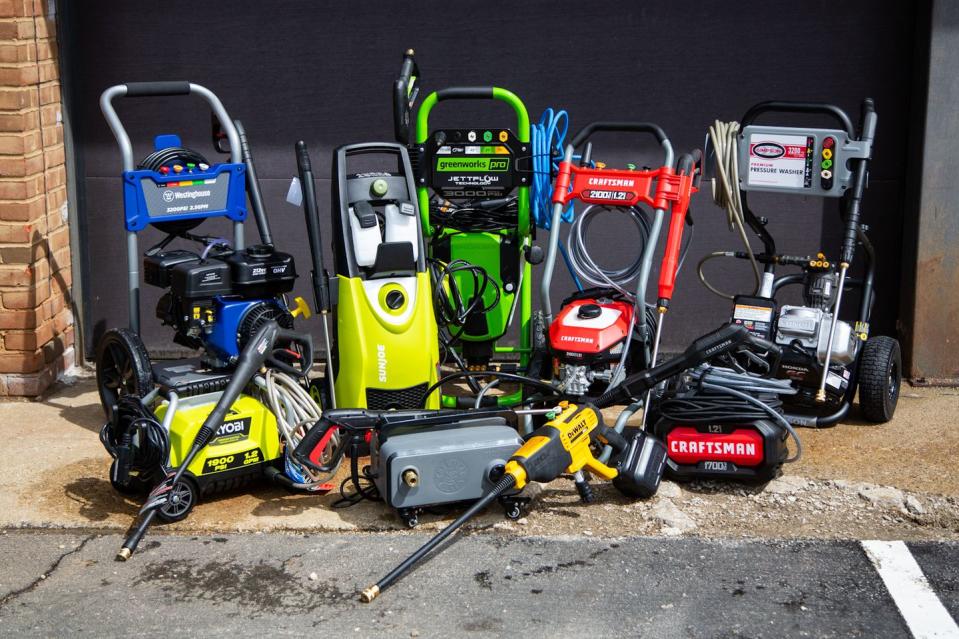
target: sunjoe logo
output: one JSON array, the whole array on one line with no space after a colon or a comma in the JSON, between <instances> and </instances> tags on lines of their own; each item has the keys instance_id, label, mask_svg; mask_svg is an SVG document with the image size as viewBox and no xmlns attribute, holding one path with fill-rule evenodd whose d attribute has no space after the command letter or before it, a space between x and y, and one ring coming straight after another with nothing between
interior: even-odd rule
<instances>
[{"instance_id":1,"label":"sunjoe logo","mask_svg":"<svg viewBox=\"0 0 959 639\"><path fill-rule=\"evenodd\" d=\"M785 148L779 144L771 142L763 142L754 145L752 151L754 155L764 158L771 159L782 157L785 153Z\"/></svg>"}]
</instances>

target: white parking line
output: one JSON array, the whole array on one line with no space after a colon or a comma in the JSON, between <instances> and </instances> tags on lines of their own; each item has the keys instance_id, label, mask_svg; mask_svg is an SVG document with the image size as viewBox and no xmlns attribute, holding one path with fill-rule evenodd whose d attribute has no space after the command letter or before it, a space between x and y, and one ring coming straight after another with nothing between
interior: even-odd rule
<instances>
[{"instance_id":1,"label":"white parking line","mask_svg":"<svg viewBox=\"0 0 959 639\"><path fill-rule=\"evenodd\" d=\"M911 632L916 639L959 639L959 627L934 592L918 564L903 541L891 541L863 540L861 543L867 555L877 570Z\"/></svg>"}]
</instances>

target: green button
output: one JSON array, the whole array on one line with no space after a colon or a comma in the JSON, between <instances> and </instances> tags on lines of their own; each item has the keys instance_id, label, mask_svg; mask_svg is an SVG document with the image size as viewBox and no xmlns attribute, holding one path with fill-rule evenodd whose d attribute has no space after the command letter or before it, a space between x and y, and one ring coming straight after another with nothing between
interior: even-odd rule
<instances>
[{"instance_id":1,"label":"green button","mask_svg":"<svg viewBox=\"0 0 959 639\"><path fill-rule=\"evenodd\" d=\"M370 188L372 195L377 197L381 197L385 196L389 189L387 181L381 178L373 181Z\"/></svg>"}]
</instances>

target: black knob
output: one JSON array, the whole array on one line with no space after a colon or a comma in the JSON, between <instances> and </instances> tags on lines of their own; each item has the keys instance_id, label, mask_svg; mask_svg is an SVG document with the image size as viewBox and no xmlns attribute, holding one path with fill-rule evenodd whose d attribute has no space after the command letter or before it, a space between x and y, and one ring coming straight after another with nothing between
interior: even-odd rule
<instances>
[{"instance_id":1,"label":"black knob","mask_svg":"<svg viewBox=\"0 0 959 639\"><path fill-rule=\"evenodd\" d=\"M593 304L585 304L580 306L577 313L578 318L583 319L595 319L601 315L602 309L599 305Z\"/></svg>"},{"instance_id":2,"label":"black knob","mask_svg":"<svg viewBox=\"0 0 959 639\"><path fill-rule=\"evenodd\" d=\"M388 308L392 310L396 310L402 307L405 301L405 296L400 290L393 290L386 293L385 301Z\"/></svg>"},{"instance_id":3,"label":"black knob","mask_svg":"<svg viewBox=\"0 0 959 639\"><path fill-rule=\"evenodd\" d=\"M544 252L541 246L535 245L531 245L526 248L526 260L532 265L538 265L544 260Z\"/></svg>"}]
</instances>

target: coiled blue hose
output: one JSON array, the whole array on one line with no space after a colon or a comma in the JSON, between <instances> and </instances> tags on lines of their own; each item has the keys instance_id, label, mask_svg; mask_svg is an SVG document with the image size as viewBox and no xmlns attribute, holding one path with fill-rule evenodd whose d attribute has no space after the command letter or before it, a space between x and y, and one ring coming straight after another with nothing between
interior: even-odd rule
<instances>
[{"instance_id":1,"label":"coiled blue hose","mask_svg":"<svg viewBox=\"0 0 959 639\"><path fill-rule=\"evenodd\" d=\"M531 187L531 215L537 227L553 232L560 232L551 230L552 216L552 174L558 167L553 158L554 154L560 157L564 155L564 144L569 128L569 117L567 111L546 108L538 122L531 127L533 175ZM578 290L584 289L571 264L565 247L560 242L559 250ZM561 220L571 224L574 218L574 203L570 203L563 212Z\"/></svg>"}]
</instances>

